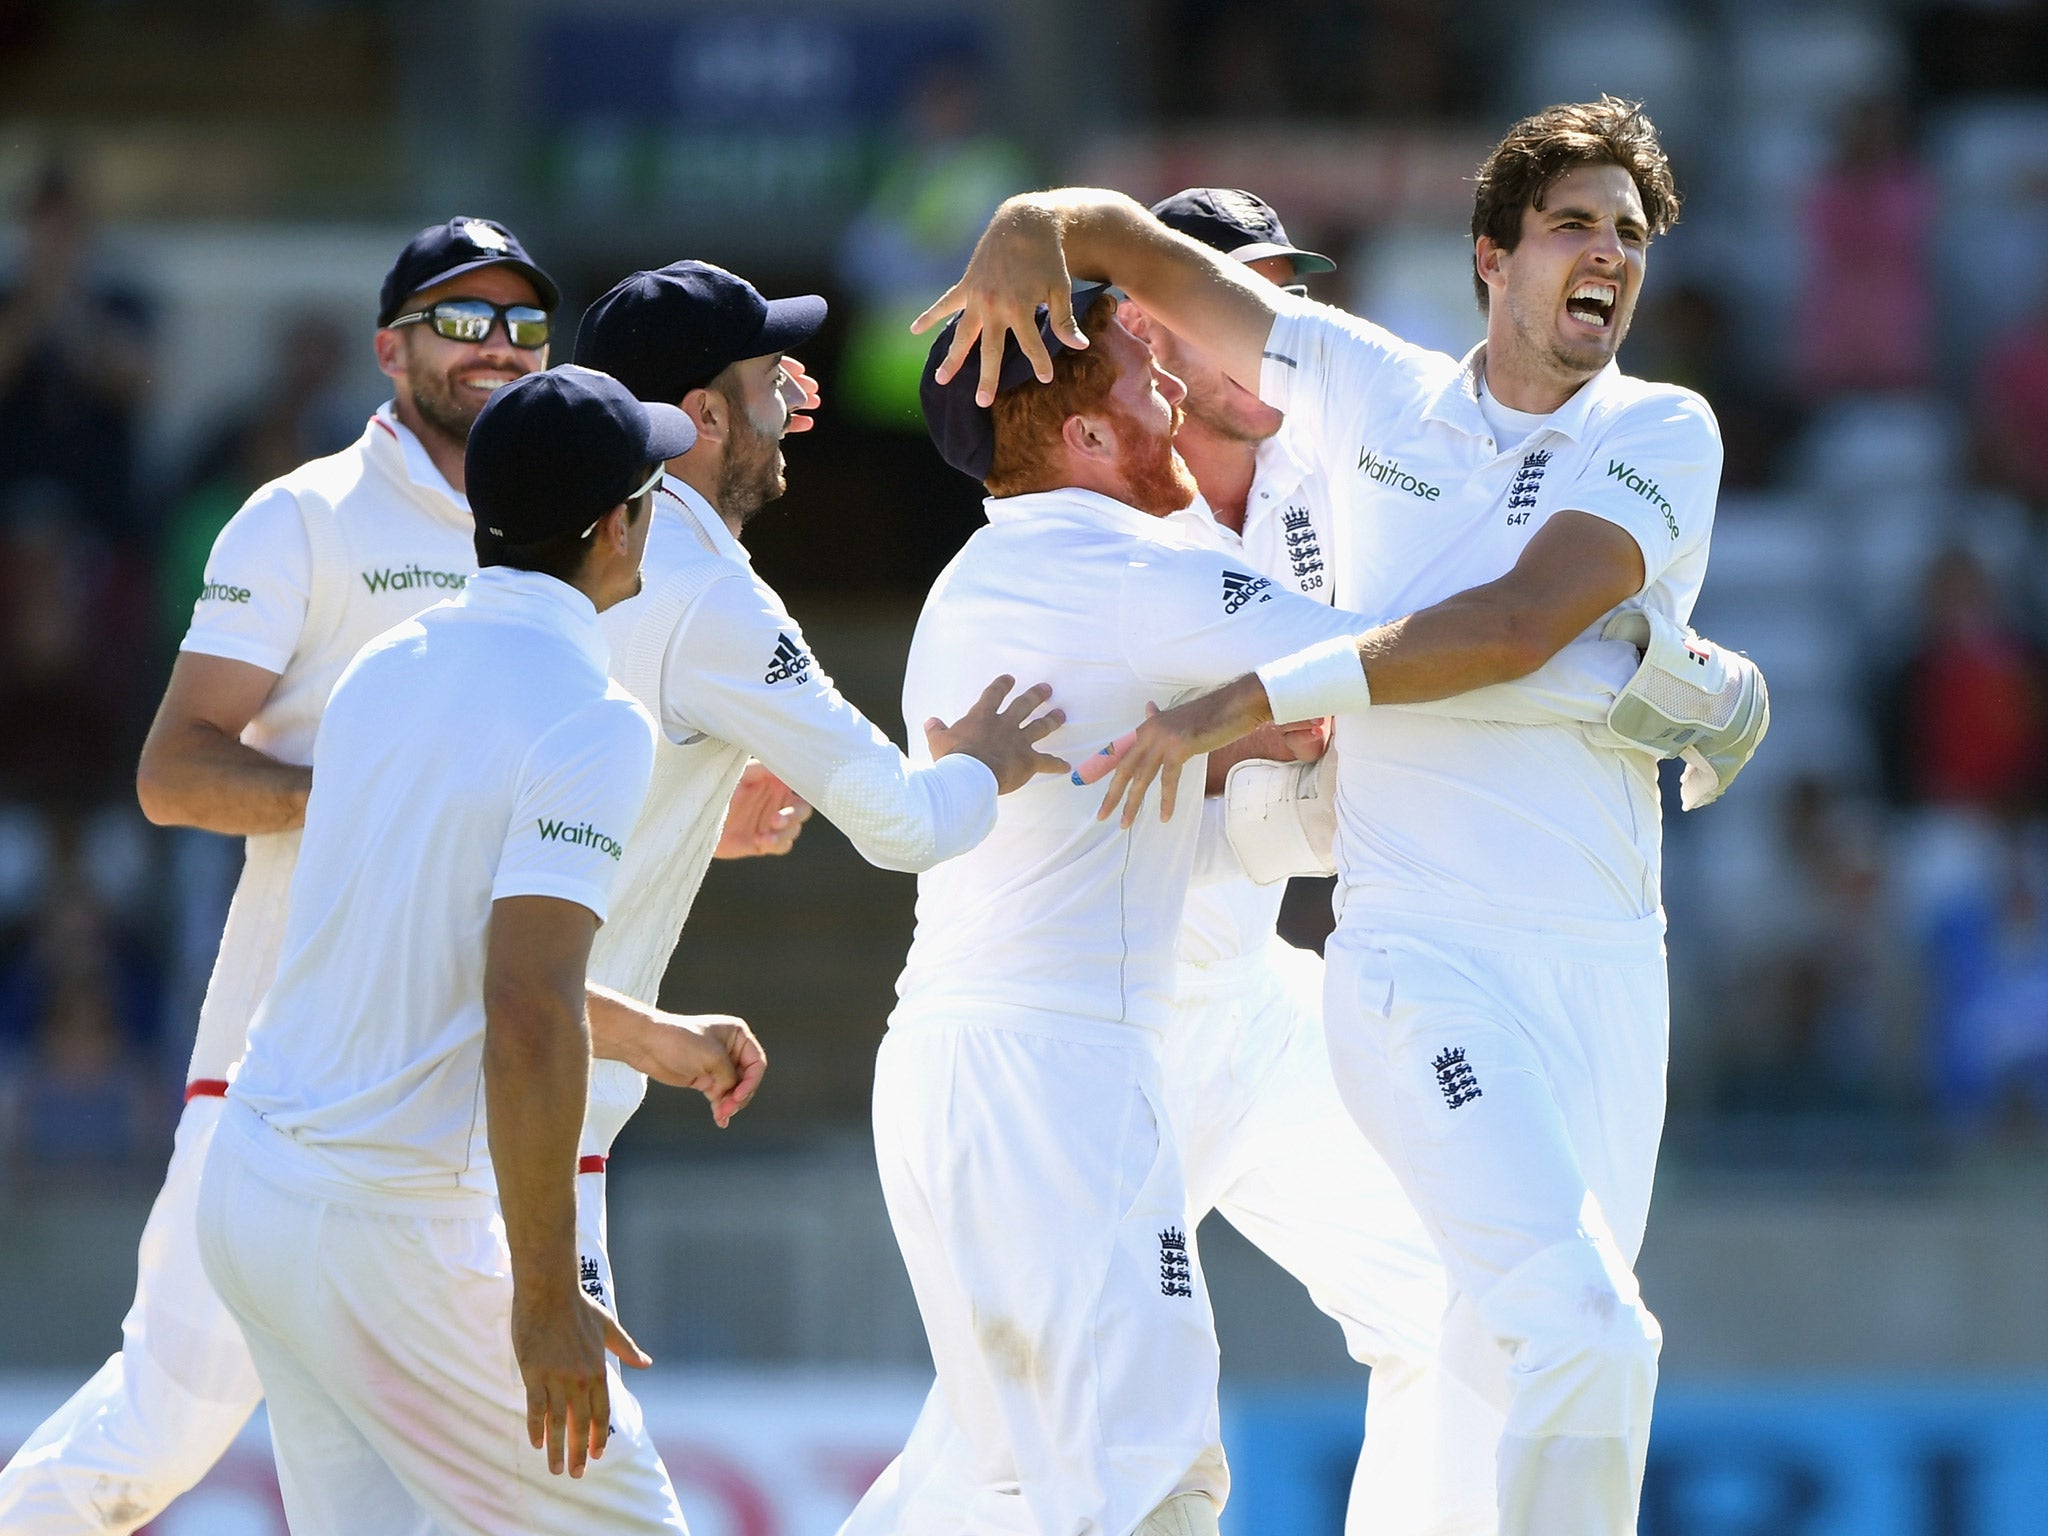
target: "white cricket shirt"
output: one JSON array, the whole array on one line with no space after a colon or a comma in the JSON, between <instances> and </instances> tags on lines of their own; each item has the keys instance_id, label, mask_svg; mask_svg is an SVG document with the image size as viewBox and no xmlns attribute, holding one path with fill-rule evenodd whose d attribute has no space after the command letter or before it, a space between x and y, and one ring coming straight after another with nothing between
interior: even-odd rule
<instances>
[{"instance_id":1,"label":"white cricket shirt","mask_svg":"<svg viewBox=\"0 0 2048 1536\"><path fill-rule=\"evenodd\" d=\"M365 647L337 684L318 734L312 791L277 979L258 1011L222 1127L236 1126L267 1176L325 1196L389 1209L489 1208L495 1192L488 1151L482 1069L484 952L493 901L532 894L577 903L603 918L649 781L655 732L646 712L606 675L607 644L589 599L555 578L495 567L478 574L458 598L403 623Z\"/></svg>"},{"instance_id":2,"label":"white cricket shirt","mask_svg":"<svg viewBox=\"0 0 2048 1536\"><path fill-rule=\"evenodd\" d=\"M1202 499L1168 519L1176 528L1186 524L1193 543L1209 542L1226 554L1235 553L1254 570L1319 602L1330 603L1333 589L1330 554L1334 536L1326 518L1327 498L1307 454L1294 448L1292 432L1285 425L1279 433L1258 445L1242 534L1218 523ZM1212 965L1264 949L1274 933L1287 884L1258 885L1240 871L1190 886L1177 943L1178 959L1187 964Z\"/></svg>"},{"instance_id":3,"label":"white cricket shirt","mask_svg":"<svg viewBox=\"0 0 2048 1536\"><path fill-rule=\"evenodd\" d=\"M669 476L655 499L639 595L608 610L599 620L610 643L612 675L654 715L662 728L650 791L619 872L614 917L598 935L591 958L592 979L652 1004L717 842L733 788L750 755L760 760L838 826L870 863L915 872L967 849L987 834L996 816L996 781L987 766L961 753L918 768L842 696L811 655L801 629L708 501L684 482ZM602 1154L645 1094L645 1077L624 1063L595 1061L583 1151Z\"/></svg>"},{"instance_id":4,"label":"white cricket shirt","mask_svg":"<svg viewBox=\"0 0 2048 1536\"><path fill-rule=\"evenodd\" d=\"M290 764L310 764L316 730L334 682L364 643L431 604L459 593L476 568L470 511L388 404L376 411L358 442L336 454L310 462L257 490L218 535L206 568L205 583L181 650L239 660L277 675L277 683L240 738L244 743ZM221 1080L241 1056L250 1018L275 973L286 900L301 837L297 829L246 838L245 859L199 1019L187 1080Z\"/></svg>"},{"instance_id":5,"label":"white cricket shirt","mask_svg":"<svg viewBox=\"0 0 2048 1536\"><path fill-rule=\"evenodd\" d=\"M1687 620L1705 573L1721 460L1718 430L1706 402L1689 390L1632 379L1610 364L1514 449L1499 451L1476 397L1484 347L1461 360L1404 343L1376 325L1327 307L1288 300L1266 343L1260 395L1302 429L1331 497L1331 522L1344 530L1337 556L1336 601L1391 616L1413 611L1507 573L1538 528L1559 510L1578 510L1611 521L1635 538L1645 561L1645 588L1632 602ZM1594 746L1571 725L1519 725L1455 718L1424 710L1376 706L1337 725L1344 920L1413 928L1437 917L1554 942L1569 934L1630 940L1660 927L1660 814L1655 761L1645 753Z\"/></svg>"},{"instance_id":6,"label":"white cricket shirt","mask_svg":"<svg viewBox=\"0 0 2048 1536\"><path fill-rule=\"evenodd\" d=\"M987 518L935 583L916 628L904 684L905 719L955 718L999 672L1025 683L1049 682L1067 721L1044 745L1047 751L1076 762L1133 727L1149 700L1163 707L1311 644L1363 631L1364 621L1291 592L1232 558L1190 542L1185 530L1091 491L1064 490L989 500ZM1045 775L1000 801L994 829L978 847L920 876L916 934L901 978L892 1025L1006 1013L1022 1027L1088 1038L1127 1038L1130 1027L1161 1030L1171 1005L1175 940L1199 831L1203 760L1185 766L1178 814L1161 824L1154 795L1131 830L1095 818L1103 786L1078 787L1065 775Z\"/></svg>"}]
</instances>

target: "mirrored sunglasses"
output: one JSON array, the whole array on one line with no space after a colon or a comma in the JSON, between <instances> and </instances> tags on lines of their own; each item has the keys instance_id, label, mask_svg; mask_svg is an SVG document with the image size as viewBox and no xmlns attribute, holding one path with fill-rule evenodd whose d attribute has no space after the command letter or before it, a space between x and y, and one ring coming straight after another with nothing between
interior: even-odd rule
<instances>
[{"instance_id":1,"label":"mirrored sunglasses","mask_svg":"<svg viewBox=\"0 0 2048 1536\"><path fill-rule=\"evenodd\" d=\"M439 301L424 310L397 316L389 324L394 327L425 322L441 338L460 343L477 344L486 341L495 327L501 324L512 347L535 351L548 343L552 329L548 312L530 305L497 305L481 299L458 298Z\"/></svg>"}]
</instances>

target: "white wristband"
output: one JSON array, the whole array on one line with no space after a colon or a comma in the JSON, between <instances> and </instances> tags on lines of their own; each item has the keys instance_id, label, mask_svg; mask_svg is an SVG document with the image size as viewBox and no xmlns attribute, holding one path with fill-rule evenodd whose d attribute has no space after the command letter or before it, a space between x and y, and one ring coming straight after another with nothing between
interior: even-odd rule
<instances>
[{"instance_id":1,"label":"white wristband","mask_svg":"<svg viewBox=\"0 0 2048 1536\"><path fill-rule=\"evenodd\" d=\"M1282 724L1364 711L1371 703L1369 687L1358 651L1357 637L1345 636L1322 642L1258 668L1255 673L1265 690L1274 721Z\"/></svg>"}]
</instances>

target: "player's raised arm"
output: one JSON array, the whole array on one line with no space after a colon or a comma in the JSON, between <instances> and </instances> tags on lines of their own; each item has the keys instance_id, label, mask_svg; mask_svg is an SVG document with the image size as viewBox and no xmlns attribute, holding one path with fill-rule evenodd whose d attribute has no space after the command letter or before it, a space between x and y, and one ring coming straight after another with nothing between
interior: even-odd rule
<instances>
[{"instance_id":1,"label":"player's raised arm","mask_svg":"<svg viewBox=\"0 0 2048 1536\"><path fill-rule=\"evenodd\" d=\"M976 398L984 407L994 401L1005 336L1013 335L1041 383L1051 380L1051 360L1034 318L1038 305L1048 306L1051 327L1062 342L1078 349L1088 346L1069 301L1073 279L1090 279L1115 284L1175 332L1195 339L1235 381L1256 391L1264 346L1282 294L1221 253L1169 229L1140 204L1120 193L1098 189L1063 189L1011 197L994 214L961 279L912 325L921 334L957 312L963 316L937 378L945 384L978 353L980 370Z\"/></svg>"}]
</instances>

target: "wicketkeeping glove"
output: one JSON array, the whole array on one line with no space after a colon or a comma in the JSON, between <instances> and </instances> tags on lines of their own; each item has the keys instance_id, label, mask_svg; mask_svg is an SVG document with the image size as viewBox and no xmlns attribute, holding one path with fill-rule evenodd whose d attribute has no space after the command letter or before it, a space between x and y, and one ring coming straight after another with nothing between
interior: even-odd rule
<instances>
[{"instance_id":1,"label":"wicketkeeping glove","mask_svg":"<svg viewBox=\"0 0 2048 1536\"><path fill-rule=\"evenodd\" d=\"M1642 652L1642 662L1608 711L1607 726L1618 738L1662 757L1679 756L1687 763L1680 783L1681 807L1688 812L1717 800L1751 758L1770 724L1768 688L1759 669L1745 656L1703 638L1661 613L1633 608L1615 615L1602 630L1602 638L1630 641Z\"/></svg>"}]
</instances>

